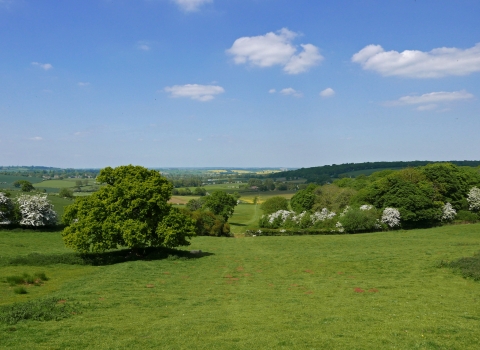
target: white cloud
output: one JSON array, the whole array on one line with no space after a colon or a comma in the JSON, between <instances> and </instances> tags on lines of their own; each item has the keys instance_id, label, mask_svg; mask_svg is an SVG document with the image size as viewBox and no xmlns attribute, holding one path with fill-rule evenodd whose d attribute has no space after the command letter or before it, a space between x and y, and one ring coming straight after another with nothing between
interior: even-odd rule
<instances>
[{"instance_id":1,"label":"white cloud","mask_svg":"<svg viewBox=\"0 0 480 350\"><path fill-rule=\"evenodd\" d=\"M449 92L434 92L428 93L421 95L414 95L404 96L394 101L390 101L384 104L390 106L420 105L416 109L420 111L424 111L436 109L439 104L446 103L463 100L472 99L474 95L464 90L459 91Z\"/></svg>"},{"instance_id":2,"label":"white cloud","mask_svg":"<svg viewBox=\"0 0 480 350\"><path fill-rule=\"evenodd\" d=\"M185 84L187 85L177 85L170 87L165 87L163 90L171 94L171 97L175 98L182 97L186 97L203 102L211 100L217 95L226 92L221 86L211 85Z\"/></svg>"},{"instance_id":3,"label":"white cloud","mask_svg":"<svg viewBox=\"0 0 480 350\"><path fill-rule=\"evenodd\" d=\"M201 5L214 2L212 1L214 0L172 0L183 10L189 12L197 11Z\"/></svg>"},{"instance_id":4,"label":"white cloud","mask_svg":"<svg viewBox=\"0 0 480 350\"><path fill-rule=\"evenodd\" d=\"M31 64L35 66L37 66L47 71L48 70L52 69L54 67L51 64L47 63L43 64L38 62L32 62Z\"/></svg>"},{"instance_id":5,"label":"white cloud","mask_svg":"<svg viewBox=\"0 0 480 350\"><path fill-rule=\"evenodd\" d=\"M270 89L268 92L272 94L275 93L276 93L276 89Z\"/></svg>"},{"instance_id":6,"label":"white cloud","mask_svg":"<svg viewBox=\"0 0 480 350\"><path fill-rule=\"evenodd\" d=\"M471 48L466 49L450 48L443 47L434 49L428 52L424 52L416 50L406 50L402 52L394 51L386 51L379 45L368 45L357 53L352 56L352 62L358 63L362 65L363 69L375 71L385 76L400 76L414 78L436 78L453 75L458 76L467 75L471 73L480 71L480 43L477 44Z\"/></svg>"},{"instance_id":7,"label":"white cloud","mask_svg":"<svg viewBox=\"0 0 480 350\"><path fill-rule=\"evenodd\" d=\"M78 86L83 87L89 86L91 84L88 82L78 82Z\"/></svg>"},{"instance_id":8,"label":"white cloud","mask_svg":"<svg viewBox=\"0 0 480 350\"><path fill-rule=\"evenodd\" d=\"M331 88L326 88L326 89L320 92L319 95L324 98L333 97L335 95L335 91Z\"/></svg>"},{"instance_id":9,"label":"white cloud","mask_svg":"<svg viewBox=\"0 0 480 350\"><path fill-rule=\"evenodd\" d=\"M297 97L301 97L304 95L300 92L299 92L292 88L284 88L286 89L282 89L279 93L283 95L291 95Z\"/></svg>"},{"instance_id":10,"label":"white cloud","mask_svg":"<svg viewBox=\"0 0 480 350\"><path fill-rule=\"evenodd\" d=\"M35 137L30 138L30 140L37 141L42 141L43 139L43 138L39 136L35 136Z\"/></svg>"},{"instance_id":11,"label":"white cloud","mask_svg":"<svg viewBox=\"0 0 480 350\"><path fill-rule=\"evenodd\" d=\"M300 45L304 50L297 54L297 47L292 44L293 39L299 35L287 29L283 28L276 33L270 32L264 35L249 37L241 37L234 42L231 48L226 51L228 54L232 55L236 64L244 64L249 63L254 66L263 67L270 67L276 65L283 66L283 70L289 74L296 74L301 73L318 64L323 60L323 56L319 53L319 49L315 46L311 44L304 44Z\"/></svg>"},{"instance_id":12,"label":"white cloud","mask_svg":"<svg viewBox=\"0 0 480 350\"><path fill-rule=\"evenodd\" d=\"M197 140L198 142L202 142L202 138L198 138Z\"/></svg>"}]
</instances>

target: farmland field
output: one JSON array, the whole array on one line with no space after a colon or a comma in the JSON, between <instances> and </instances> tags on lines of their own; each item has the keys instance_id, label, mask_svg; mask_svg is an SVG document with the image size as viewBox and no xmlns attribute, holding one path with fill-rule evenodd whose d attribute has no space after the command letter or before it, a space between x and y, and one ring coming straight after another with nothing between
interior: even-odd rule
<instances>
[{"instance_id":1,"label":"farmland field","mask_svg":"<svg viewBox=\"0 0 480 350\"><path fill-rule=\"evenodd\" d=\"M447 226L432 229L349 235L325 236L227 238L197 237L188 249L199 249L208 253L196 259L168 259L125 261L101 266L54 264L43 266L10 264L12 258L35 252L51 257L70 252L62 244L59 232L20 231L0 231L0 281L5 281L7 276L43 271L50 279L41 286L27 286L27 295L14 294L8 283L0 282L0 304L8 305L55 296L67 305L81 304L71 317L58 321L21 321L15 324L0 323L0 347L11 349L125 349L129 348L156 349L346 349L476 349L479 342L480 308L479 301L480 283L466 279L448 269L438 268L438 261L473 255L480 247L480 224Z\"/></svg>"}]
</instances>

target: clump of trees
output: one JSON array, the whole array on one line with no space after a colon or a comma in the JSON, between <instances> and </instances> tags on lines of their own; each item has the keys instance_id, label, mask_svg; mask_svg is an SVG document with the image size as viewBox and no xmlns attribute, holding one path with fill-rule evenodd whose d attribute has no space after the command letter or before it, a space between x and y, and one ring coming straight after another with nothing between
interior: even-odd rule
<instances>
[{"instance_id":1,"label":"clump of trees","mask_svg":"<svg viewBox=\"0 0 480 350\"><path fill-rule=\"evenodd\" d=\"M228 194L223 191L214 191L213 193L199 199L191 199L183 210L184 213L188 215L195 221L196 231L197 235L208 236L230 236L230 226L227 220L233 215L234 209L238 202L238 197L234 194Z\"/></svg>"},{"instance_id":2,"label":"clump of trees","mask_svg":"<svg viewBox=\"0 0 480 350\"><path fill-rule=\"evenodd\" d=\"M364 232L384 229L431 227L456 220L467 221L479 221L480 202L480 169L460 166L448 163L435 163L420 167L400 170L386 170L374 173L369 176L362 175L355 178L342 178L324 186L311 185L297 192L290 201L290 210L284 207L274 212L266 211L260 222L260 227L285 229L292 228L312 228L336 232Z\"/></svg>"},{"instance_id":3,"label":"clump of trees","mask_svg":"<svg viewBox=\"0 0 480 350\"><path fill-rule=\"evenodd\" d=\"M35 189L31 182L30 182L26 180L18 180L13 183L14 187L19 188L24 192L29 192Z\"/></svg>"},{"instance_id":4,"label":"clump of trees","mask_svg":"<svg viewBox=\"0 0 480 350\"><path fill-rule=\"evenodd\" d=\"M97 181L106 184L90 196L76 198L74 203L66 208L63 220L67 227L62 231L63 240L68 247L80 252L99 252L120 247L128 247L135 251L141 248L152 247L165 247L170 248L189 245L189 238L195 235L195 221L168 203L172 190L172 184L157 171L138 166L127 165L114 168L108 167L100 171Z\"/></svg>"}]
</instances>

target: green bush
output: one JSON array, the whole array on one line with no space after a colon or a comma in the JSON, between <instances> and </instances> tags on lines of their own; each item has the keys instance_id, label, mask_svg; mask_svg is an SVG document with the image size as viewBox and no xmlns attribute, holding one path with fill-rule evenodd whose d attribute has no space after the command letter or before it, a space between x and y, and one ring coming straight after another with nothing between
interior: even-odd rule
<instances>
[{"instance_id":1,"label":"green bush","mask_svg":"<svg viewBox=\"0 0 480 350\"><path fill-rule=\"evenodd\" d=\"M361 210L357 208L352 208L345 212L342 216L339 216L338 220L342 225L346 233L368 232L376 230L378 223L378 215L375 209L365 210Z\"/></svg>"},{"instance_id":2,"label":"green bush","mask_svg":"<svg viewBox=\"0 0 480 350\"><path fill-rule=\"evenodd\" d=\"M443 261L440 263L440 267L448 267L453 269L461 274L465 278L470 278L476 281L480 281L480 251L472 257L463 257L457 260L451 262Z\"/></svg>"},{"instance_id":3,"label":"green bush","mask_svg":"<svg viewBox=\"0 0 480 350\"><path fill-rule=\"evenodd\" d=\"M288 201L286 198L279 196L275 196L268 199L264 202L261 205L261 209L263 210L264 214L271 214L279 210L288 210Z\"/></svg>"},{"instance_id":4,"label":"green bush","mask_svg":"<svg viewBox=\"0 0 480 350\"><path fill-rule=\"evenodd\" d=\"M479 215L470 211L466 210L460 210L457 212L457 216L455 217L455 221L466 222L474 223L478 221L479 221Z\"/></svg>"}]
</instances>

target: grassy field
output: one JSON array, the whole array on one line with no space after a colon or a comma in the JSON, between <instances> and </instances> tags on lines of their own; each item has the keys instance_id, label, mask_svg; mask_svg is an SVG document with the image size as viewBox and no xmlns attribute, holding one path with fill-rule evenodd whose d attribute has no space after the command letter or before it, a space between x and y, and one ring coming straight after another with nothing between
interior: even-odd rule
<instances>
[{"instance_id":1,"label":"grassy field","mask_svg":"<svg viewBox=\"0 0 480 350\"><path fill-rule=\"evenodd\" d=\"M25 180L31 182L32 184L36 184L44 180L42 178L34 177L19 176L7 175L1 175L0 173L0 188L13 188L13 183L16 181L21 180Z\"/></svg>"},{"instance_id":2,"label":"grassy field","mask_svg":"<svg viewBox=\"0 0 480 350\"><path fill-rule=\"evenodd\" d=\"M262 214L262 210L260 209L260 205L246 204L240 204L235 207L234 215L229 219L229 223L231 227L231 232L235 234L239 234L244 233L248 229L252 229L258 227L258 222Z\"/></svg>"},{"instance_id":3,"label":"grassy field","mask_svg":"<svg viewBox=\"0 0 480 350\"><path fill-rule=\"evenodd\" d=\"M15 294L7 283L0 282L0 305L39 300L46 297L58 297L63 305L82 304L71 317L58 321L24 321L11 325L0 323L0 348L11 349L346 349L477 349L479 344L480 308L479 301L480 283L463 278L449 269L436 267L440 261L473 255L480 247L480 225L457 225L431 229L355 235L280 237L226 238L197 237L188 249L199 249L208 253L198 258L125 261L101 266L54 264L44 266L10 265L11 258L37 252L49 257L68 252L63 246L59 232L19 231L0 231L0 281L11 275L43 272L50 278L41 286L26 286L27 294Z\"/></svg>"}]
</instances>

